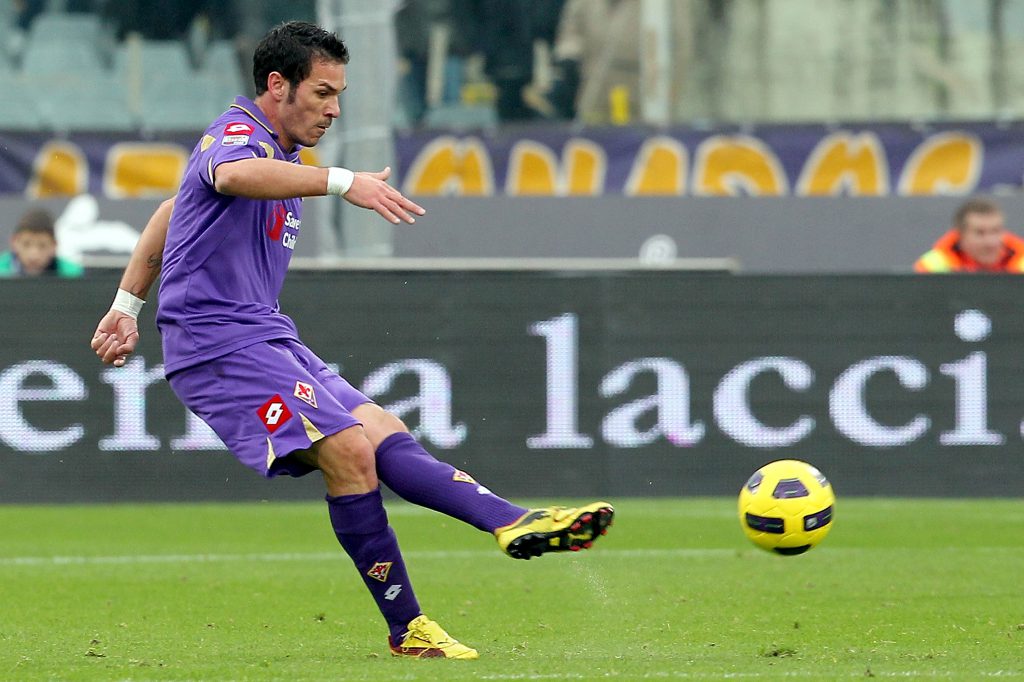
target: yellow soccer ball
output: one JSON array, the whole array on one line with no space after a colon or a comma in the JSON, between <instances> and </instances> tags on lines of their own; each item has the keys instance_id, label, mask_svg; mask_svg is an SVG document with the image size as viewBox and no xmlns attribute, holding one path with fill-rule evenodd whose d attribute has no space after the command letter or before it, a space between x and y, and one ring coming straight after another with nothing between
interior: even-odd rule
<instances>
[{"instance_id":1,"label":"yellow soccer ball","mask_svg":"<svg viewBox=\"0 0 1024 682\"><path fill-rule=\"evenodd\" d=\"M763 549L787 556L802 554L823 540L832 528L835 497L832 487L823 474L810 464L796 460L778 460L765 465L754 473L740 491L738 503L739 518L743 531L752 542Z\"/></svg>"}]
</instances>

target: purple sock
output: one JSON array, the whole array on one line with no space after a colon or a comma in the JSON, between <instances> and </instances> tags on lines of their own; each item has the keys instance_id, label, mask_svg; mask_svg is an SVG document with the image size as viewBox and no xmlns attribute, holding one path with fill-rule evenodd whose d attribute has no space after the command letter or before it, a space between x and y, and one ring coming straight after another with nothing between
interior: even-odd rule
<instances>
[{"instance_id":1,"label":"purple sock","mask_svg":"<svg viewBox=\"0 0 1024 682\"><path fill-rule=\"evenodd\" d=\"M389 525L379 488L370 493L332 497L326 496L332 526L340 543L352 559L387 622L393 643L400 642L409 622L418 616L421 612L406 570L394 532Z\"/></svg>"},{"instance_id":2,"label":"purple sock","mask_svg":"<svg viewBox=\"0 0 1024 682\"><path fill-rule=\"evenodd\" d=\"M464 472L434 458L407 432L398 432L386 438L377 449L376 467L379 480L407 501L441 512L488 532L513 522L528 511L495 495Z\"/></svg>"}]
</instances>

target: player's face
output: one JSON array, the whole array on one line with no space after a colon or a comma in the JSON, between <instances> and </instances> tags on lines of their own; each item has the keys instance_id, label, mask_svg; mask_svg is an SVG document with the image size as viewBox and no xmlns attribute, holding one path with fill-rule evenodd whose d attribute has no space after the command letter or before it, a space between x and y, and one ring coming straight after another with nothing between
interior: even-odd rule
<instances>
[{"instance_id":1,"label":"player's face","mask_svg":"<svg viewBox=\"0 0 1024 682\"><path fill-rule=\"evenodd\" d=\"M340 63L322 60L313 60L310 75L293 89L289 84L288 96L281 109L281 124L288 138L302 146L311 147L317 143L340 113L339 96L346 86L345 65Z\"/></svg>"},{"instance_id":2,"label":"player's face","mask_svg":"<svg viewBox=\"0 0 1024 682\"><path fill-rule=\"evenodd\" d=\"M47 233L26 231L13 235L11 241L11 248L20 263L24 273L30 275L38 275L50 264L56 254L56 241Z\"/></svg>"},{"instance_id":3,"label":"player's face","mask_svg":"<svg viewBox=\"0 0 1024 682\"><path fill-rule=\"evenodd\" d=\"M1002 254L1002 241L1005 229L1003 215L997 211L990 213L968 213L965 217L960 236L960 247L971 258L982 265L989 266L996 264Z\"/></svg>"}]
</instances>

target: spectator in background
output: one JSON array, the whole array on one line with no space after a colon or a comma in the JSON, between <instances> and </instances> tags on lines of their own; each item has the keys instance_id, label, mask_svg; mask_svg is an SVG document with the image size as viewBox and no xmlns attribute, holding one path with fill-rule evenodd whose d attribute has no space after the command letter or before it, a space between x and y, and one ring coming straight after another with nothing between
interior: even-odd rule
<instances>
[{"instance_id":1,"label":"spectator in background","mask_svg":"<svg viewBox=\"0 0 1024 682\"><path fill-rule=\"evenodd\" d=\"M10 250L0 253L0 277L34 276L79 277L84 273L82 267L74 262L56 256L57 246L52 215L41 209L30 209L20 219L11 237Z\"/></svg>"},{"instance_id":2,"label":"spectator in background","mask_svg":"<svg viewBox=\"0 0 1024 682\"><path fill-rule=\"evenodd\" d=\"M44 11L46 5L45 0L12 0L12 15L15 27L23 31L27 31L35 18L37 16Z\"/></svg>"},{"instance_id":3,"label":"spectator in background","mask_svg":"<svg viewBox=\"0 0 1024 682\"><path fill-rule=\"evenodd\" d=\"M563 0L478 0L481 20L481 44L485 57L485 72L497 89L497 107L499 118L504 121L518 121L536 118L539 111L524 100L524 90L534 79L534 40L552 40L562 12Z\"/></svg>"},{"instance_id":4,"label":"spectator in background","mask_svg":"<svg viewBox=\"0 0 1024 682\"><path fill-rule=\"evenodd\" d=\"M130 34L137 34L148 40L178 40L186 37L196 19L206 22L213 38L233 38L237 33L239 19L234 0L177 0L170 2L163 0L107 0L103 14L114 25L117 38L121 41Z\"/></svg>"},{"instance_id":5,"label":"spectator in background","mask_svg":"<svg viewBox=\"0 0 1024 682\"><path fill-rule=\"evenodd\" d=\"M404 3L395 16L396 35L398 44L400 77L399 98L407 123L414 125L421 121L430 104L427 100L428 66L431 54L431 34L435 34L444 48L445 65L440 103L457 103L460 99L465 59L477 49L477 9L475 0L417 0Z\"/></svg>"},{"instance_id":6,"label":"spectator in background","mask_svg":"<svg viewBox=\"0 0 1024 682\"><path fill-rule=\"evenodd\" d=\"M575 114L575 118L587 124L624 123L640 121L641 81L641 47L646 43L641 38L641 0L568 0L562 13L555 40L553 57L561 76L549 96L553 105ZM693 0L678 0L670 4L671 84L669 95L673 104L681 98L693 42Z\"/></svg>"},{"instance_id":7,"label":"spectator in background","mask_svg":"<svg viewBox=\"0 0 1024 682\"><path fill-rule=\"evenodd\" d=\"M1005 229L1003 211L994 201L979 196L968 200L959 207L954 216L954 226L936 242L932 249L919 258L913 267L916 273L931 273L971 272L978 273L1024 273L1024 240Z\"/></svg>"}]
</instances>

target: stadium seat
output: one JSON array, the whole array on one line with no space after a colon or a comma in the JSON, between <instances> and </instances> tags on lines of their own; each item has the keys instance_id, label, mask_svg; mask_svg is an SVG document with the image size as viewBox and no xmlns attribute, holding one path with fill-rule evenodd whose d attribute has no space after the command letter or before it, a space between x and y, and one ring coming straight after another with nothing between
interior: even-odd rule
<instances>
[{"instance_id":1,"label":"stadium seat","mask_svg":"<svg viewBox=\"0 0 1024 682\"><path fill-rule=\"evenodd\" d=\"M433 128L450 128L459 130L470 129L492 128L498 125L498 118L496 110L490 106L470 106L458 104L442 105L429 110L424 119L425 126Z\"/></svg>"},{"instance_id":2,"label":"stadium seat","mask_svg":"<svg viewBox=\"0 0 1024 682\"><path fill-rule=\"evenodd\" d=\"M45 128L45 122L39 108L36 95L38 88L31 85L28 80L19 75L5 71L0 71L0 92L5 93L0 99L0 129L14 131L26 131L37 130Z\"/></svg>"},{"instance_id":3,"label":"stadium seat","mask_svg":"<svg viewBox=\"0 0 1024 682\"><path fill-rule=\"evenodd\" d=\"M137 43L127 42L117 47L114 56L114 72L120 77L128 77L137 66L143 80L161 75L180 75L184 77L193 71L187 51L183 43L176 41L141 41Z\"/></svg>"},{"instance_id":4,"label":"stadium seat","mask_svg":"<svg viewBox=\"0 0 1024 682\"><path fill-rule=\"evenodd\" d=\"M148 131L190 131L201 132L217 117L226 110L232 101L232 94L221 84L201 74L196 74L189 77L168 77L147 81L144 85L140 116L141 127Z\"/></svg>"},{"instance_id":5,"label":"stadium seat","mask_svg":"<svg viewBox=\"0 0 1024 682\"><path fill-rule=\"evenodd\" d=\"M148 75L160 72L167 73L188 73L192 71L192 65L185 45L179 41L143 41L141 45L141 55L143 72Z\"/></svg>"},{"instance_id":6,"label":"stadium seat","mask_svg":"<svg viewBox=\"0 0 1024 682\"><path fill-rule=\"evenodd\" d=\"M13 24L10 3L5 0L0 2L0 71L8 70L10 64L10 60L17 45L16 33L20 33Z\"/></svg>"},{"instance_id":7,"label":"stadium seat","mask_svg":"<svg viewBox=\"0 0 1024 682\"><path fill-rule=\"evenodd\" d=\"M213 41L205 50L201 62L201 68L204 72L213 73L223 72L232 70L239 71L239 65L236 51L233 44L229 41Z\"/></svg>"},{"instance_id":8,"label":"stadium seat","mask_svg":"<svg viewBox=\"0 0 1024 682\"><path fill-rule=\"evenodd\" d=\"M229 41L218 41L211 44L205 53L200 71L206 77L222 85L225 90L231 92L232 96L245 93L243 76L234 46Z\"/></svg>"},{"instance_id":9,"label":"stadium seat","mask_svg":"<svg viewBox=\"0 0 1024 682\"><path fill-rule=\"evenodd\" d=\"M29 76L50 76L66 74L78 76L86 76L104 71L97 47L81 42L43 42L32 39L27 46L22 62L22 72Z\"/></svg>"},{"instance_id":10,"label":"stadium seat","mask_svg":"<svg viewBox=\"0 0 1024 682\"><path fill-rule=\"evenodd\" d=\"M101 35L101 25L99 17L94 14L47 12L36 17L29 28L29 42L50 45L58 43L72 43L77 42L95 47L99 44Z\"/></svg>"},{"instance_id":11,"label":"stadium seat","mask_svg":"<svg viewBox=\"0 0 1024 682\"><path fill-rule=\"evenodd\" d=\"M125 99L125 91L120 81L109 75L98 73L87 79L68 79L60 83L61 98L42 98L39 104L44 121L48 127L60 132L69 131L126 131L135 128L135 121Z\"/></svg>"}]
</instances>

